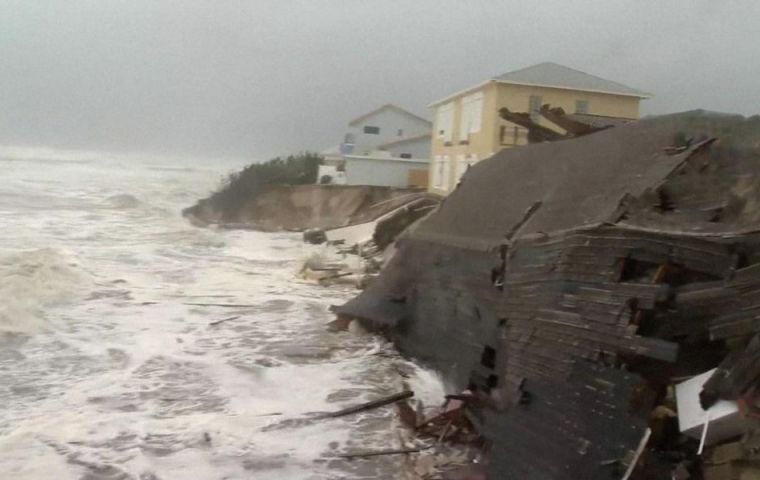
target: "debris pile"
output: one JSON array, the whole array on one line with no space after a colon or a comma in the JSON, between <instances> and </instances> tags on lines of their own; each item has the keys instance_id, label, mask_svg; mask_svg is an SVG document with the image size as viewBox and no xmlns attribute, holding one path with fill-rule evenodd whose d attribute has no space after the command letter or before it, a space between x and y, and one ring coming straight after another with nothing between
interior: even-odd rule
<instances>
[{"instance_id":1,"label":"debris pile","mask_svg":"<svg viewBox=\"0 0 760 480\"><path fill-rule=\"evenodd\" d=\"M267 430L307 425L317 422L361 414L395 405L397 406L401 423L396 431L397 441L391 441L382 447L359 448L355 447L330 454L327 458L351 461L360 460L370 460L380 457L398 457L402 467L403 478L410 480L479 480L483 478L469 474L473 472L479 472L483 469L477 463L479 450L470 446L476 435L471 428L463 430L467 423L462 406L472 395L450 396L441 409L435 409L435 413L426 417L421 401L417 401L417 411L407 403L414 395L413 391L406 389L397 393L385 395L363 403L353 405L337 411L327 412L312 412L299 419L288 419L269 425ZM431 432L445 425L444 434L431 437Z\"/></svg>"},{"instance_id":2,"label":"debris pile","mask_svg":"<svg viewBox=\"0 0 760 480\"><path fill-rule=\"evenodd\" d=\"M383 201L369 206L367 210L385 212L371 221L327 230L313 229L306 230L303 234L304 243L325 244L329 247L337 247L336 254L347 260L349 254L358 258L360 266L356 267L349 266L349 261L328 263L318 256L308 259L300 273L303 278L316 281L324 286L339 279L352 282L360 288L364 288L375 278L382 267L393 254L395 240L433 210L439 201L425 193L416 192L401 197ZM323 256L329 256L327 251Z\"/></svg>"},{"instance_id":3,"label":"debris pile","mask_svg":"<svg viewBox=\"0 0 760 480\"><path fill-rule=\"evenodd\" d=\"M436 438L437 443L448 441L458 443L475 444L480 438L466 414L465 406L474 399L471 392L466 391L461 394L455 394L447 395L442 406L435 410L431 414L419 413L404 404L399 404L400 415L403 423L415 431L418 435Z\"/></svg>"},{"instance_id":4,"label":"debris pile","mask_svg":"<svg viewBox=\"0 0 760 480\"><path fill-rule=\"evenodd\" d=\"M504 151L472 167L439 209L397 242L398 252L373 284L335 312L387 334L403 352L438 370L457 391L470 390L474 398L463 407L467 419L486 441L488 479L694 479L717 480L760 478L760 117L745 118L698 111L644 120L611 128L578 128L557 139L538 133L531 136L538 144Z\"/></svg>"},{"instance_id":5,"label":"debris pile","mask_svg":"<svg viewBox=\"0 0 760 480\"><path fill-rule=\"evenodd\" d=\"M312 254L304 263L300 272L300 277L306 280L312 281L324 286L337 283L346 283L355 284L360 281L362 274L362 268L358 265L351 265L341 257L316 254Z\"/></svg>"}]
</instances>

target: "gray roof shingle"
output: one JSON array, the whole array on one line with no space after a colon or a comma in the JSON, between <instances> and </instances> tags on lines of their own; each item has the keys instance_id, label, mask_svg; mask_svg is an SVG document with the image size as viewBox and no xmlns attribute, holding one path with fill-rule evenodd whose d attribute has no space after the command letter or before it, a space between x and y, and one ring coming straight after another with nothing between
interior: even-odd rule
<instances>
[{"instance_id":1,"label":"gray roof shingle","mask_svg":"<svg viewBox=\"0 0 760 480\"><path fill-rule=\"evenodd\" d=\"M586 91L609 93L636 96L643 98L648 98L649 94L614 81L608 80L552 62L546 62L502 74L493 78L493 80L509 83L550 87L565 88Z\"/></svg>"}]
</instances>

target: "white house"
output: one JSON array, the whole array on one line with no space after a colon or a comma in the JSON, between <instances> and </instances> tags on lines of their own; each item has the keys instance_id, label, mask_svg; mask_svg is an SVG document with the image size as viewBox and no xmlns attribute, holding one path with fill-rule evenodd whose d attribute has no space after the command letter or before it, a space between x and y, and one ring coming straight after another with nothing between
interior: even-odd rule
<instances>
[{"instance_id":1,"label":"white house","mask_svg":"<svg viewBox=\"0 0 760 480\"><path fill-rule=\"evenodd\" d=\"M429 158L431 146L431 132L420 134L420 135L396 139L378 146L378 150L390 152L391 156L402 158L413 158L424 159Z\"/></svg>"},{"instance_id":2,"label":"white house","mask_svg":"<svg viewBox=\"0 0 760 480\"><path fill-rule=\"evenodd\" d=\"M426 180L430 154L432 122L391 104L386 105L358 117L350 122L341 144L322 151L326 163L320 168L319 179L330 177L332 183L342 183L354 185L378 185L400 187L423 186Z\"/></svg>"},{"instance_id":3,"label":"white house","mask_svg":"<svg viewBox=\"0 0 760 480\"><path fill-rule=\"evenodd\" d=\"M406 158L391 156L389 152L377 151L368 155L345 155L343 167L347 184L400 187L425 187L429 165L429 159Z\"/></svg>"},{"instance_id":4,"label":"white house","mask_svg":"<svg viewBox=\"0 0 760 480\"><path fill-rule=\"evenodd\" d=\"M348 131L344 137L344 145L351 146L351 154L367 154L381 146L395 141L417 137L424 134L430 137L432 129L432 122L391 104L387 104L379 108L358 117L350 122Z\"/></svg>"}]
</instances>

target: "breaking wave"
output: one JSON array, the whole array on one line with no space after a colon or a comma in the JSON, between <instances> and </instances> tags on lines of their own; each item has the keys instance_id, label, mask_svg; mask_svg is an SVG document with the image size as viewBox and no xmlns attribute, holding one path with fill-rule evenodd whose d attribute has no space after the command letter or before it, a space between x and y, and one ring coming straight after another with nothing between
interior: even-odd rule
<instances>
[{"instance_id":1,"label":"breaking wave","mask_svg":"<svg viewBox=\"0 0 760 480\"><path fill-rule=\"evenodd\" d=\"M42 307L70 301L83 284L87 283L88 278L71 259L58 250L46 248L0 256L0 320L0 331L13 331L28 332L36 330L42 320Z\"/></svg>"}]
</instances>

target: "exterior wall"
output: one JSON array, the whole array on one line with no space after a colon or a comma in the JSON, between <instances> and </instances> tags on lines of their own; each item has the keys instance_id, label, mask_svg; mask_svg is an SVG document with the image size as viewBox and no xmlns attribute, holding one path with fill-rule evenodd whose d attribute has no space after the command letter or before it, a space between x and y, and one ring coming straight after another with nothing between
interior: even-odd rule
<instances>
[{"instance_id":1,"label":"exterior wall","mask_svg":"<svg viewBox=\"0 0 760 480\"><path fill-rule=\"evenodd\" d=\"M428 179L429 171L426 165L425 168L409 170L408 186L418 188L427 188L428 184Z\"/></svg>"},{"instance_id":2,"label":"exterior wall","mask_svg":"<svg viewBox=\"0 0 760 480\"><path fill-rule=\"evenodd\" d=\"M409 137L417 136L430 133L430 123L405 114L392 108L388 108L366 118L356 125L349 126L348 134L353 136L355 146L350 154L365 155L374 150L380 145ZM379 134L372 134L364 133L364 126L378 127L380 130Z\"/></svg>"},{"instance_id":3,"label":"exterior wall","mask_svg":"<svg viewBox=\"0 0 760 480\"><path fill-rule=\"evenodd\" d=\"M522 112L529 111L531 95L541 96L541 104L549 104L553 107L561 107L568 113L576 113L576 100L588 100L588 114L634 119L639 118L639 108L640 98L629 96L587 92L555 88L537 87L499 83L498 87L499 95L499 108L506 107L513 111Z\"/></svg>"},{"instance_id":4,"label":"exterior wall","mask_svg":"<svg viewBox=\"0 0 760 480\"><path fill-rule=\"evenodd\" d=\"M453 106L453 128L450 140L441 137L439 133L438 117L436 114L431 147L431 169L448 159L443 188L436 186L436 179L440 178L433 169L429 176L430 181L429 192L444 195L454 188L458 182L458 163L477 161L490 156L499 149L494 149L494 142L496 126L498 119L498 91L495 83L489 83L481 88L466 93L452 100ZM473 95L482 92L482 111L479 131L475 133L470 133L467 140L462 140L460 129L462 122L462 97Z\"/></svg>"},{"instance_id":5,"label":"exterior wall","mask_svg":"<svg viewBox=\"0 0 760 480\"><path fill-rule=\"evenodd\" d=\"M404 159L362 156L345 156L345 164L346 184L351 185L363 185L405 187L409 186L411 171L427 169L429 162L425 159Z\"/></svg>"},{"instance_id":6,"label":"exterior wall","mask_svg":"<svg viewBox=\"0 0 760 480\"><path fill-rule=\"evenodd\" d=\"M326 165L337 166L342 165L343 161L343 157L340 155L324 155L323 158L323 164Z\"/></svg>"},{"instance_id":7,"label":"exterior wall","mask_svg":"<svg viewBox=\"0 0 760 480\"><path fill-rule=\"evenodd\" d=\"M322 183L322 178L326 176L330 176L330 183L335 184L342 185L346 183L345 172L338 170L338 167L334 165L323 164L318 167L317 183L320 184Z\"/></svg>"},{"instance_id":8,"label":"exterior wall","mask_svg":"<svg viewBox=\"0 0 760 480\"><path fill-rule=\"evenodd\" d=\"M395 157L399 157L403 154L411 154L412 158L421 158L425 159L430 158L431 150L431 139L429 135L424 137L402 142L385 147L384 150L390 152L391 155Z\"/></svg>"},{"instance_id":9,"label":"exterior wall","mask_svg":"<svg viewBox=\"0 0 760 480\"><path fill-rule=\"evenodd\" d=\"M576 100L585 100L588 106L587 114L635 119L639 117L640 98L636 97L555 88L508 84L492 81L475 90L468 91L440 105L437 105L431 147L431 163L429 191L436 194L445 195L455 188L463 172L462 164L470 164L489 157L503 149L527 144L527 130L500 118L498 110L505 107L514 112L530 112L530 99L533 95L541 97L540 105L549 104L553 107L561 107L568 113L576 113ZM470 133L467 140L462 140L460 133L462 110L462 100L466 97L479 92L483 94L482 118L479 133ZM443 105L451 105L453 113L452 131L449 139L441 138L438 111ZM557 126L539 117L539 124L557 130ZM448 163L444 167L444 182L440 182L441 176L440 171L441 165Z\"/></svg>"}]
</instances>

